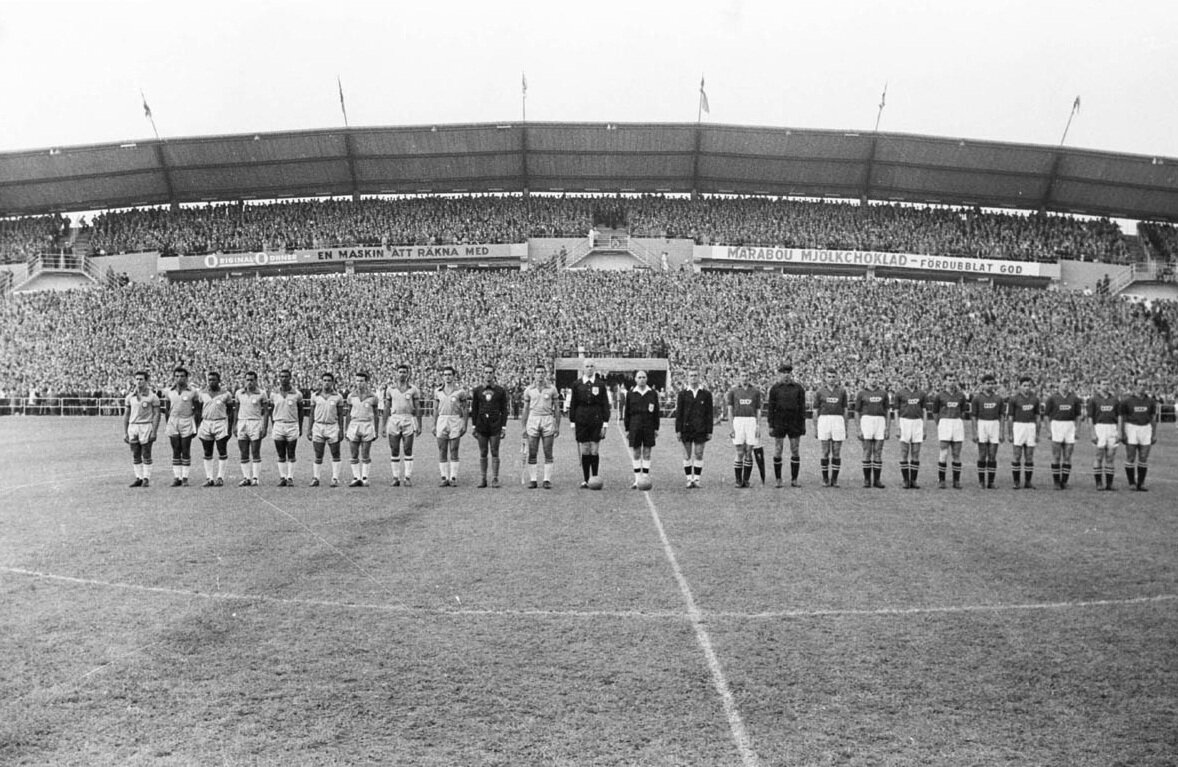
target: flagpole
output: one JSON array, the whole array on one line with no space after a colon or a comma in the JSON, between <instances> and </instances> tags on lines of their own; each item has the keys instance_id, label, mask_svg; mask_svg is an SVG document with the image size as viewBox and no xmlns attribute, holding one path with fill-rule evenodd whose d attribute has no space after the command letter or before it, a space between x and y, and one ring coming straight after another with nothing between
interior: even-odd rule
<instances>
[{"instance_id":1,"label":"flagpole","mask_svg":"<svg viewBox=\"0 0 1178 767\"><path fill-rule=\"evenodd\" d=\"M1073 107L1069 115L1060 143L1061 148L1064 145L1070 126L1075 115L1078 111L1080 107L1080 98L1078 95L1073 103Z\"/></svg>"},{"instance_id":2,"label":"flagpole","mask_svg":"<svg viewBox=\"0 0 1178 767\"><path fill-rule=\"evenodd\" d=\"M344 97L344 93L342 89L342 78L337 74L337 82L341 109L346 129L348 126L350 128L346 110L346 106Z\"/></svg>"},{"instance_id":3,"label":"flagpole","mask_svg":"<svg viewBox=\"0 0 1178 767\"><path fill-rule=\"evenodd\" d=\"M143 90L141 88L141 99L143 104L145 115L151 124L156 140L161 141L160 136L151 110L146 101Z\"/></svg>"},{"instance_id":4,"label":"flagpole","mask_svg":"<svg viewBox=\"0 0 1178 767\"><path fill-rule=\"evenodd\" d=\"M526 73L521 73L521 102L522 116L521 114L522 122L526 122L526 106L527 86Z\"/></svg>"},{"instance_id":5,"label":"flagpole","mask_svg":"<svg viewBox=\"0 0 1178 767\"><path fill-rule=\"evenodd\" d=\"M877 118L874 129L877 134L882 116L882 112L884 108L886 101L887 82L885 80L885 85L881 96L881 100L878 107Z\"/></svg>"},{"instance_id":6,"label":"flagpole","mask_svg":"<svg viewBox=\"0 0 1178 767\"><path fill-rule=\"evenodd\" d=\"M697 115L697 125L702 123L702 113L703 113L706 100L705 85L705 79L703 74L701 74L700 94Z\"/></svg>"}]
</instances>

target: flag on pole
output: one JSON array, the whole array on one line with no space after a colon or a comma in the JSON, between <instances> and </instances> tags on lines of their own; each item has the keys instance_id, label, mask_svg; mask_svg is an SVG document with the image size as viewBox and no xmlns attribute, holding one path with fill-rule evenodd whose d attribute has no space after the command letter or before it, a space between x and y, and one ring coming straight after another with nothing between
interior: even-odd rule
<instances>
[{"instance_id":1,"label":"flag on pole","mask_svg":"<svg viewBox=\"0 0 1178 767\"><path fill-rule=\"evenodd\" d=\"M152 112L148 104L142 91L141 90L141 95L145 118L152 119Z\"/></svg>"},{"instance_id":2,"label":"flag on pole","mask_svg":"<svg viewBox=\"0 0 1178 767\"><path fill-rule=\"evenodd\" d=\"M705 90L705 82L704 77L701 76L700 93L700 107L703 112L710 114L709 102Z\"/></svg>"},{"instance_id":3,"label":"flag on pole","mask_svg":"<svg viewBox=\"0 0 1178 767\"><path fill-rule=\"evenodd\" d=\"M1073 107L1073 112L1078 112L1080 108L1081 102L1080 97L1081 96L1077 95L1074 102Z\"/></svg>"},{"instance_id":4,"label":"flag on pole","mask_svg":"<svg viewBox=\"0 0 1178 767\"><path fill-rule=\"evenodd\" d=\"M526 73L521 73L522 83L522 94L526 97L527 90L528 86L527 84Z\"/></svg>"},{"instance_id":5,"label":"flag on pole","mask_svg":"<svg viewBox=\"0 0 1178 767\"><path fill-rule=\"evenodd\" d=\"M883 109L886 102L887 82L885 82L885 86L881 95L881 100L879 105L879 109Z\"/></svg>"},{"instance_id":6,"label":"flag on pole","mask_svg":"<svg viewBox=\"0 0 1178 767\"><path fill-rule=\"evenodd\" d=\"M346 106L344 97L344 93L342 89L342 79L337 75L337 82L339 93L339 98L341 109L346 127L348 124L348 119L346 111Z\"/></svg>"}]
</instances>

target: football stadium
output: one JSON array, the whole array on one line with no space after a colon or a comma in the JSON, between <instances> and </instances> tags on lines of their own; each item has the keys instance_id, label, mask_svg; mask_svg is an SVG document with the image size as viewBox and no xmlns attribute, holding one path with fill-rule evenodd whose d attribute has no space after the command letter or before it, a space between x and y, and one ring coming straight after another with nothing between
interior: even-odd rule
<instances>
[{"instance_id":1,"label":"football stadium","mask_svg":"<svg viewBox=\"0 0 1178 767\"><path fill-rule=\"evenodd\" d=\"M1178 765L1178 428L1178 157L888 130L872 129L798 128L715 122L702 78L695 122L528 121L526 74L522 120L351 126L338 78L342 126L161 137L146 95L138 94L154 137L0 151L0 646L0 764L812 765Z\"/></svg>"}]
</instances>

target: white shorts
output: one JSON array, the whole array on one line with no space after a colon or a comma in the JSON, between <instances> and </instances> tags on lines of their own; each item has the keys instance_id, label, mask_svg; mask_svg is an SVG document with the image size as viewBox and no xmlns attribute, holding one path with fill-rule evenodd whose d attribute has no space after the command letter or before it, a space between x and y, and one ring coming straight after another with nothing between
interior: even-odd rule
<instances>
[{"instance_id":1,"label":"white shorts","mask_svg":"<svg viewBox=\"0 0 1178 767\"><path fill-rule=\"evenodd\" d=\"M1127 423L1124 424L1125 444L1137 446L1149 446L1152 441L1152 424L1142 425Z\"/></svg>"},{"instance_id":2,"label":"white shorts","mask_svg":"<svg viewBox=\"0 0 1178 767\"><path fill-rule=\"evenodd\" d=\"M1001 441L1001 421L997 419L980 419L975 422L977 438L980 444L999 444Z\"/></svg>"},{"instance_id":3,"label":"white shorts","mask_svg":"<svg viewBox=\"0 0 1178 767\"><path fill-rule=\"evenodd\" d=\"M312 425L312 440L315 442L327 442L332 443L339 442L340 438L339 423L319 423L317 422Z\"/></svg>"},{"instance_id":4,"label":"white shorts","mask_svg":"<svg viewBox=\"0 0 1178 767\"><path fill-rule=\"evenodd\" d=\"M1052 420L1050 424L1051 442L1056 443L1075 444L1076 440L1076 426L1075 421L1071 420L1065 421Z\"/></svg>"},{"instance_id":5,"label":"white shorts","mask_svg":"<svg viewBox=\"0 0 1178 767\"><path fill-rule=\"evenodd\" d=\"M176 417L167 419L165 434L169 437L174 436L188 437L196 435L195 421L193 417Z\"/></svg>"},{"instance_id":6,"label":"white shorts","mask_svg":"<svg viewBox=\"0 0 1178 767\"><path fill-rule=\"evenodd\" d=\"M1037 443L1038 424L1034 422L1019 422L1017 421L1012 424L1012 443L1014 446L1029 447L1035 447Z\"/></svg>"},{"instance_id":7,"label":"white shorts","mask_svg":"<svg viewBox=\"0 0 1178 767\"><path fill-rule=\"evenodd\" d=\"M197 434L198 439L205 441L216 441L228 437L228 423L227 419L203 419L199 427Z\"/></svg>"},{"instance_id":8,"label":"white shorts","mask_svg":"<svg viewBox=\"0 0 1178 767\"><path fill-rule=\"evenodd\" d=\"M386 429L388 436L397 435L413 435L416 431L416 421L413 415L406 413L402 414L389 414L387 422Z\"/></svg>"},{"instance_id":9,"label":"white shorts","mask_svg":"<svg viewBox=\"0 0 1178 767\"><path fill-rule=\"evenodd\" d=\"M755 447L760 443L757 434L757 421L756 417L742 416L732 418L731 426L733 433L733 444L738 446L743 445L747 445Z\"/></svg>"},{"instance_id":10,"label":"white shorts","mask_svg":"<svg viewBox=\"0 0 1178 767\"><path fill-rule=\"evenodd\" d=\"M886 433L886 417L878 415L860 415L859 420L860 434L862 439L867 440L884 440Z\"/></svg>"},{"instance_id":11,"label":"white shorts","mask_svg":"<svg viewBox=\"0 0 1178 767\"><path fill-rule=\"evenodd\" d=\"M373 421L365 421L353 420L349 422L346 432L346 437L349 442L373 442L376 438L376 430Z\"/></svg>"},{"instance_id":12,"label":"white shorts","mask_svg":"<svg viewBox=\"0 0 1178 767\"><path fill-rule=\"evenodd\" d=\"M435 430L435 436L440 439L458 439L461 435L461 431L464 421L464 417L457 415L441 415L436 417Z\"/></svg>"},{"instance_id":13,"label":"white shorts","mask_svg":"<svg viewBox=\"0 0 1178 767\"><path fill-rule=\"evenodd\" d=\"M137 443L142 444L147 444L151 439L151 434L153 426L151 423L130 423L127 427L127 433L128 441L133 444Z\"/></svg>"},{"instance_id":14,"label":"white shorts","mask_svg":"<svg viewBox=\"0 0 1178 767\"><path fill-rule=\"evenodd\" d=\"M299 436L299 423L292 421L274 421L273 426L272 435L274 440L279 440L296 441Z\"/></svg>"},{"instance_id":15,"label":"white shorts","mask_svg":"<svg viewBox=\"0 0 1178 767\"><path fill-rule=\"evenodd\" d=\"M899 441L907 443L922 443L924 439L924 419L916 418L901 418L899 421Z\"/></svg>"},{"instance_id":16,"label":"white shorts","mask_svg":"<svg viewBox=\"0 0 1178 767\"><path fill-rule=\"evenodd\" d=\"M263 421L260 419L247 419L236 422L236 438L240 441L246 440L255 441L262 439L262 431Z\"/></svg>"},{"instance_id":17,"label":"white shorts","mask_svg":"<svg viewBox=\"0 0 1178 767\"><path fill-rule=\"evenodd\" d=\"M846 437L846 426L844 416L838 415L819 415L817 425L817 438L821 441L845 441Z\"/></svg>"},{"instance_id":18,"label":"white shorts","mask_svg":"<svg viewBox=\"0 0 1178 767\"><path fill-rule=\"evenodd\" d=\"M1094 435L1096 438L1096 447L1100 449L1116 448L1118 444L1117 424L1098 423L1094 425Z\"/></svg>"},{"instance_id":19,"label":"white shorts","mask_svg":"<svg viewBox=\"0 0 1178 767\"><path fill-rule=\"evenodd\" d=\"M555 434L556 429L554 416L550 415L529 415L525 430L528 437L549 437Z\"/></svg>"},{"instance_id":20,"label":"white shorts","mask_svg":"<svg viewBox=\"0 0 1178 767\"><path fill-rule=\"evenodd\" d=\"M959 418L942 418L938 423L938 440L942 442L964 442L964 435L965 433L963 420Z\"/></svg>"}]
</instances>

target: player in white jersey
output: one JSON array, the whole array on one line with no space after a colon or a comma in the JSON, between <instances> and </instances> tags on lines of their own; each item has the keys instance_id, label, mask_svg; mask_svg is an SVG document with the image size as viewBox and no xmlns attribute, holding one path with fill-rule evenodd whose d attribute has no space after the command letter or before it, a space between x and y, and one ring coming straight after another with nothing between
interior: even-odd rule
<instances>
[{"instance_id":1,"label":"player in white jersey","mask_svg":"<svg viewBox=\"0 0 1178 767\"><path fill-rule=\"evenodd\" d=\"M301 426L304 413L303 392L292 385L292 372L288 369L284 369L279 372L279 387L270 392L270 407L274 442L277 453L278 469L280 475L279 486L293 486L297 443L301 433Z\"/></svg>"},{"instance_id":2,"label":"player in white jersey","mask_svg":"<svg viewBox=\"0 0 1178 767\"><path fill-rule=\"evenodd\" d=\"M355 374L353 389L347 395L346 436L349 442L351 455L350 461L353 480L349 483L349 487L365 487L369 485L370 451L377 434L375 421L378 407L378 397L369 389L369 373L361 371Z\"/></svg>"},{"instance_id":3,"label":"player in white jersey","mask_svg":"<svg viewBox=\"0 0 1178 767\"><path fill-rule=\"evenodd\" d=\"M441 486L457 487L459 464L459 444L469 425L469 392L455 384L456 371L451 365L442 369L443 386L434 392L435 408L435 432L439 453L439 469L441 476Z\"/></svg>"},{"instance_id":4,"label":"player in white jersey","mask_svg":"<svg viewBox=\"0 0 1178 767\"><path fill-rule=\"evenodd\" d=\"M135 375L135 388L125 397L125 410L123 422L124 442L130 445L136 479L130 487L149 487L152 461L151 450L157 434L160 417L160 401L157 395L150 390L148 372L139 370Z\"/></svg>"},{"instance_id":5,"label":"player in white jersey","mask_svg":"<svg viewBox=\"0 0 1178 767\"><path fill-rule=\"evenodd\" d=\"M385 387L380 406L380 435L388 437L391 455L391 464L394 488L403 484L407 487L412 486L413 460L413 448L415 437L421 435L421 416L420 412L421 392L417 387L409 382L409 365L403 363L398 366L397 379Z\"/></svg>"},{"instance_id":6,"label":"player in white jersey","mask_svg":"<svg viewBox=\"0 0 1178 767\"><path fill-rule=\"evenodd\" d=\"M171 485L175 487L188 484L189 469L191 464L191 443L196 434L197 402L197 390L188 384L189 373L185 367L177 366L173 372L173 385L165 391L167 412L166 432L172 448L172 466L174 478Z\"/></svg>"},{"instance_id":7,"label":"player in white jersey","mask_svg":"<svg viewBox=\"0 0 1178 767\"><path fill-rule=\"evenodd\" d=\"M240 454L240 459L243 477L239 486L259 485L261 463L261 444L268 431L269 423L269 395L258 387L258 377L256 372L249 371L245 374L246 384L234 394L236 409L236 433Z\"/></svg>"},{"instance_id":8,"label":"player in white jersey","mask_svg":"<svg viewBox=\"0 0 1178 767\"><path fill-rule=\"evenodd\" d=\"M332 474L331 487L339 486L341 424L343 419L344 397L335 390L335 378L333 373L324 373L321 377L321 388L311 395L311 405L304 433L312 442L315 455L310 486L315 487L320 485L320 473L326 445L330 450L332 462Z\"/></svg>"},{"instance_id":9,"label":"player in white jersey","mask_svg":"<svg viewBox=\"0 0 1178 767\"><path fill-rule=\"evenodd\" d=\"M210 371L206 377L206 386L198 392L200 419L197 435L202 444L204 456L205 487L224 486L224 471L228 459L229 419L233 402L232 392L221 388L221 377L219 373ZM216 472L214 478L214 446L217 452Z\"/></svg>"},{"instance_id":10,"label":"player in white jersey","mask_svg":"<svg viewBox=\"0 0 1178 767\"><path fill-rule=\"evenodd\" d=\"M560 395L556 387L547 381L547 368L543 365L535 365L533 383L524 390L524 400L522 418L525 425L525 437L528 443L527 460L529 475L529 488L536 488L538 469L537 464L539 448L542 444L544 456L543 489L550 489L554 455L553 450L555 438L559 436L560 416Z\"/></svg>"}]
</instances>

